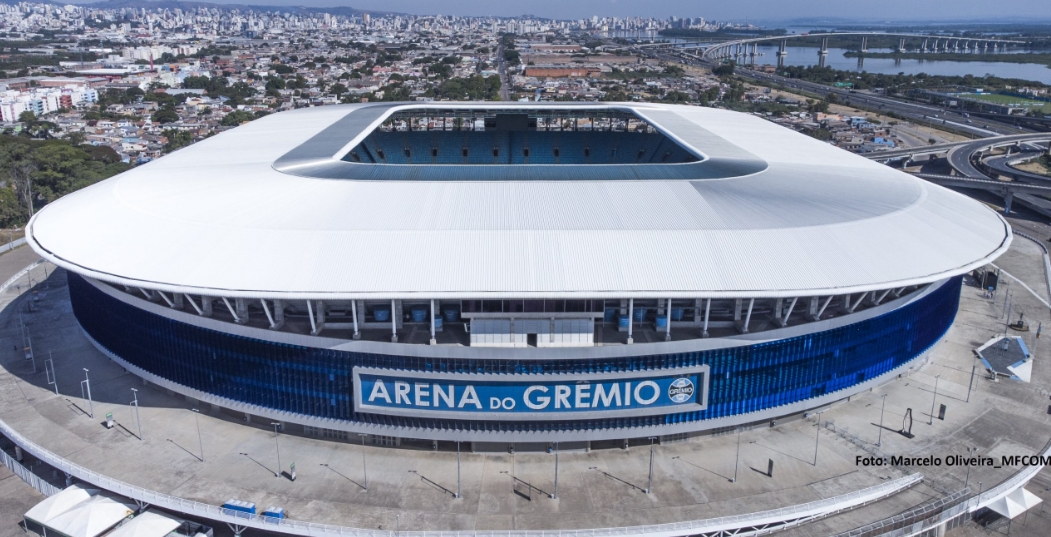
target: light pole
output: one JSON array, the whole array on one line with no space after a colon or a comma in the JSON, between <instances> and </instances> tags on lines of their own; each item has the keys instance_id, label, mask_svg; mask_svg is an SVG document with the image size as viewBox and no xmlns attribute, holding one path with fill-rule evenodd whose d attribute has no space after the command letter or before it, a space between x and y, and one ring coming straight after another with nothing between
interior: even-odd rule
<instances>
[{"instance_id":1,"label":"light pole","mask_svg":"<svg viewBox=\"0 0 1051 537\"><path fill-rule=\"evenodd\" d=\"M968 464L966 476L965 481L965 489L969 483L969 476L971 469L972 464ZM977 446L966 449L970 455L978 450Z\"/></svg>"},{"instance_id":2,"label":"light pole","mask_svg":"<svg viewBox=\"0 0 1051 537\"><path fill-rule=\"evenodd\" d=\"M554 485L554 489L551 499L557 499L558 483L558 465L559 461L558 456L559 455L558 450L558 444L557 440L554 445L555 451L555 466Z\"/></svg>"},{"instance_id":3,"label":"light pole","mask_svg":"<svg viewBox=\"0 0 1051 537\"><path fill-rule=\"evenodd\" d=\"M139 407L137 399L137 389L131 387L131 391L133 391L134 398L132 402L135 407L136 418L138 431L139 440L141 441L143 440L141 428L141 422L139 412Z\"/></svg>"},{"instance_id":4,"label":"light pole","mask_svg":"<svg viewBox=\"0 0 1051 537\"><path fill-rule=\"evenodd\" d=\"M879 429L877 445L879 447L883 446L882 445L881 439L883 427L883 422L885 410L885 405L887 394L883 394L882 397L881 415Z\"/></svg>"},{"instance_id":5,"label":"light pole","mask_svg":"<svg viewBox=\"0 0 1051 537\"><path fill-rule=\"evenodd\" d=\"M940 379L940 375L936 375L936 381L933 398L932 399L932 409L930 414L930 418L929 425L933 425L934 411L936 400L937 395L938 383Z\"/></svg>"},{"instance_id":6,"label":"light pole","mask_svg":"<svg viewBox=\"0 0 1051 537\"><path fill-rule=\"evenodd\" d=\"M740 450L741 430L739 427L737 430L737 444L735 464L734 478L730 481L735 483L737 481L740 455Z\"/></svg>"},{"instance_id":7,"label":"light pole","mask_svg":"<svg viewBox=\"0 0 1051 537\"><path fill-rule=\"evenodd\" d=\"M453 498L459 499L461 496L461 445L460 441L457 441L457 491Z\"/></svg>"},{"instance_id":8,"label":"light pole","mask_svg":"<svg viewBox=\"0 0 1051 537\"><path fill-rule=\"evenodd\" d=\"M364 481L364 489L367 493L368 490L367 471L366 459L365 439L368 434L362 433L358 433L361 438L362 452L362 458Z\"/></svg>"},{"instance_id":9,"label":"light pole","mask_svg":"<svg viewBox=\"0 0 1051 537\"><path fill-rule=\"evenodd\" d=\"M819 446L820 432L820 414L816 414L816 424L815 447L814 465L816 468L818 457Z\"/></svg>"},{"instance_id":10,"label":"light pole","mask_svg":"<svg viewBox=\"0 0 1051 537\"><path fill-rule=\"evenodd\" d=\"M86 387L86 397L89 402L89 417L93 419L93 402L91 396L90 385L89 372L88 368L82 368L85 372L85 380L81 382L82 393L82 397L84 397Z\"/></svg>"},{"instance_id":11,"label":"light pole","mask_svg":"<svg viewBox=\"0 0 1051 537\"><path fill-rule=\"evenodd\" d=\"M280 459L279 438L278 427L279 429L280 423L278 422L271 422L271 424L274 428L275 434L275 447L277 458L277 469L275 472L275 477L280 477L282 468Z\"/></svg>"},{"instance_id":12,"label":"light pole","mask_svg":"<svg viewBox=\"0 0 1051 537\"><path fill-rule=\"evenodd\" d=\"M45 372L47 376L48 383L54 386L56 396L59 395L57 384L57 374L54 367L53 358L51 351L49 351L49 359L45 363ZM50 371L48 371L48 364L50 364Z\"/></svg>"},{"instance_id":13,"label":"light pole","mask_svg":"<svg viewBox=\"0 0 1051 537\"><path fill-rule=\"evenodd\" d=\"M196 425L199 439L200 458L201 462L204 462L203 442L200 429L198 416L199 414L199 410L195 408L191 408L192 412L194 412L195 420Z\"/></svg>"},{"instance_id":14,"label":"light pole","mask_svg":"<svg viewBox=\"0 0 1051 537\"><path fill-rule=\"evenodd\" d=\"M645 494L650 494L652 485L653 461L653 448L655 437L649 437L650 442L649 465L649 471L647 488L645 490Z\"/></svg>"},{"instance_id":15,"label":"light pole","mask_svg":"<svg viewBox=\"0 0 1051 537\"><path fill-rule=\"evenodd\" d=\"M969 384L968 386L968 390L966 402L969 403L969 399L971 394L972 389L976 370L977 360L977 356L974 356L972 363L972 371Z\"/></svg>"}]
</instances>

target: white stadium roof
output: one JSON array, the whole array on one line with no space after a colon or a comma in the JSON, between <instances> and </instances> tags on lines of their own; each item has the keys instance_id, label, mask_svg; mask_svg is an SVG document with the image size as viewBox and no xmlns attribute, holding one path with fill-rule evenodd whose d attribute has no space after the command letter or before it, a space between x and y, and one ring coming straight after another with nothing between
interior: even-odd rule
<instances>
[{"instance_id":1,"label":"white stadium roof","mask_svg":"<svg viewBox=\"0 0 1051 537\"><path fill-rule=\"evenodd\" d=\"M373 167L439 168L444 165L349 164L338 160L389 112L401 109L553 109L540 103L412 103L321 107L274 114L203 141L51 203L34 216L26 233L32 246L46 258L70 270L110 282L169 291L230 297L322 299L373 298L569 298L802 296L859 292L932 282L976 268L996 258L1011 242L1010 228L998 214L969 198L749 115L708 108L652 104L574 104L562 108L631 110L702 157L701 163L635 166L641 176L685 165L700 170L699 179L529 180L520 172L546 165L470 166L474 174L492 172L485 180L459 180L447 174L438 180L363 180L353 175ZM563 168L547 164L548 177ZM512 181L500 172L515 167Z\"/></svg>"}]
</instances>

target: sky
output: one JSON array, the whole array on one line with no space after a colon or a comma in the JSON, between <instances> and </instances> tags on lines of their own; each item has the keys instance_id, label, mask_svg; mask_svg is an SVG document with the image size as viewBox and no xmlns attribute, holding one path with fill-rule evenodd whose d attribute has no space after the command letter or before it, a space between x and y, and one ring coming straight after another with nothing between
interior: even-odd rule
<instances>
[{"instance_id":1,"label":"sky","mask_svg":"<svg viewBox=\"0 0 1051 537\"><path fill-rule=\"evenodd\" d=\"M351 6L358 9L419 14L515 16L526 14L559 19L587 18L592 16L701 17L712 20L755 21L783 21L798 18L817 18L852 19L865 22L902 21L974 20L983 18L1024 20L1038 18L1046 21L1051 15L1047 9L1047 0L1000 0L996 2L985 0L749 0L745 1L675 0L423 0L209 0L216 3L230 3L267 5Z\"/></svg>"}]
</instances>

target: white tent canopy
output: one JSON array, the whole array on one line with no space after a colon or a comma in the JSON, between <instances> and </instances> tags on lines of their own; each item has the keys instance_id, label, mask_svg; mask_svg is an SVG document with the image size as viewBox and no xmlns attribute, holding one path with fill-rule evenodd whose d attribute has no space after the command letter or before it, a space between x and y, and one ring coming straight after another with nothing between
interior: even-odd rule
<instances>
[{"instance_id":1,"label":"white tent canopy","mask_svg":"<svg viewBox=\"0 0 1051 537\"><path fill-rule=\"evenodd\" d=\"M184 522L180 519L160 512L149 510L137 516L110 533L107 537L163 537L174 531Z\"/></svg>"},{"instance_id":2,"label":"white tent canopy","mask_svg":"<svg viewBox=\"0 0 1051 537\"><path fill-rule=\"evenodd\" d=\"M1044 501L1037 496L1021 487L1019 488L989 505L990 509L1007 518L1012 519Z\"/></svg>"},{"instance_id":3,"label":"white tent canopy","mask_svg":"<svg viewBox=\"0 0 1051 537\"><path fill-rule=\"evenodd\" d=\"M107 493L101 493L44 523L46 531L53 531L69 537L96 537L104 533L134 512L136 508L133 504Z\"/></svg>"},{"instance_id":4,"label":"white tent canopy","mask_svg":"<svg viewBox=\"0 0 1051 537\"><path fill-rule=\"evenodd\" d=\"M79 485L71 485L62 491L42 501L25 513L23 518L42 525L62 514L69 511L78 505L88 500L99 493L98 489L87 488Z\"/></svg>"}]
</instances>

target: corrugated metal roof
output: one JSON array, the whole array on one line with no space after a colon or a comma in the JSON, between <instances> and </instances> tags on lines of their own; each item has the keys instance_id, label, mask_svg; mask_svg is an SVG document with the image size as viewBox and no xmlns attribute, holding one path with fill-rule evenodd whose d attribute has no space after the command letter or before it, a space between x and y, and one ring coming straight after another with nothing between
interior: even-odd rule
<instances>
[{"instance_id":1,"label":"corrugated metal roof","mask_svg":"<svg viewBox=\"0 0 1051 537\"><path fill-rule=\"evenodd\" d=\"M275 171L273 162L356 110L352 104L282 113L252 122L58 200L40 211L29 226L30 243L43 255L72 270L116 282L191 293L296 298L378 297L741 296L787 296L853 292L929 282L968 270L998 256L1010 242L1010 229L998 215L971 199L745 114L696 107L639 105L639 112L688 145L700 142L690 137L703 126L707 145L696 148L709 157L762 159L763 171L742 176L706 180L539 181L362 181L305 177Z\"/></svg>"}]
</instances>

